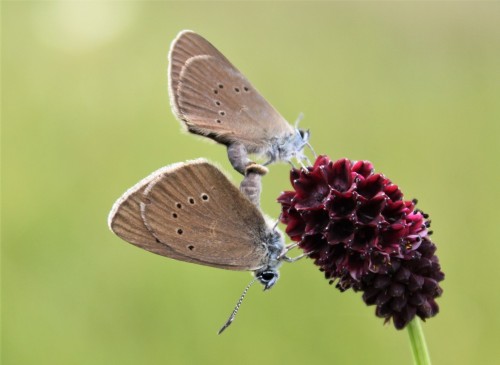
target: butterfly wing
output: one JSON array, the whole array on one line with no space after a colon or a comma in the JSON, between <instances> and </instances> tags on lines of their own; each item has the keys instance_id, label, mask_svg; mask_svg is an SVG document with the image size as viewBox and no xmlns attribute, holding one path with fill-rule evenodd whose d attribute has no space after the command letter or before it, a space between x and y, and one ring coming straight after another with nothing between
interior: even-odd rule
<instances>
[{"instance_id":1,"label":"butterfly wing","mask_svg":"<svg viewBox=\"0 0 500 365\"><path fill-rule=\"evenodd\" d=\"M213 46L206 40L194 32L184 30L172 44L170 54L170 66L169 85L172 107L177 117L185 122L190 132L206 136L226 145L236 141L243 142L253 152L257 152L261 149L265 148L272 138L279 138L294 133L293 129L288 123L260 94L240 72Z\"/></svg>"},{"instance_id":2,"label":"butterfly wing","mask_svg":"<svg viewBox=\"0 0 500 365\"><path fill-rule=\"evenodd\" d=\"M146 250L160 255L169 257L180 260L184 260L184 256L158 240L154 237L145 225L140 213L140 204L143 198L143 193L149 183L157 177L181 165L180 163L162 168L154 172L129 189L125 194L116 201L108 217L108 224L111 231L126 241Z\"/></svg>"},{"instance_id":3,"label":"butterfly wing","mask_svg":"<svg viewBox=\"0 0 500 365\"><path fill-rule=\"evenodd\" d=\"M262 267L267 255L266 238L269 230L261 213L227 178L219 169L203 160L198 160L181 166L157 176L144 191L144 198L141 203L141 213L146 226L155 238L182 256L181 261L195 262L214 267L238 270L253 270Z\"/></svg>"},{"instance_id":4,"label":"butterfly wing","mask_svg":"<svg viewBox=\"0 0 500 365\"><path fill-rule=\"evenodd\" d=\"M180 118L180 114L177 108L178 101L177 88L179 84L180 76L181 71L188 59L196 56L205 55L210 55L216 57L223 64L230 66L231 64L214 46L205 39L193 31L185 30L180 32L171 45L169 55L169 68L168 72L169 82L169 92L171 99L171 105L176 115Z\"/></svg>"}]
</instances>

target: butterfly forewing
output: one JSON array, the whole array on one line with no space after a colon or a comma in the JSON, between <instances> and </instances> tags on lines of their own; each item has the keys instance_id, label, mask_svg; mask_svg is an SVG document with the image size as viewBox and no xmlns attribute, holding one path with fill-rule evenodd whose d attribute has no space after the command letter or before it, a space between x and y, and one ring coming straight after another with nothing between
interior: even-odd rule
<instances>
[{"instance_id":1,"label":"butterfly forewing","mask_svg":"<svg viewBox=\"0 0 500 365\"><path fill-rule=\"evenodd\" d=\"M180 260L184 259L183 255L158 241L151 233L145 225L140 213L140 204L143 198L143 193L148 184L155 178L181 164L175 164L158 170L142 180L130 189L121 197L115 203L109 215L108 224L111 230L117 235L126 241L146 250L160 255L169 257Z\"/></svg>"},{"instance_id":2,"label":"butterfly forewing","mask_svg":"<svg viewBox=\"0 0 500 365\"><path fill-rule=\"evenodd\" d=\"M179 112L176 110L177 106L177 88L181 71L187 60L194 56L205 55L215 56L221 63L225 63L227 65L231 65L229 61L208 41L193 31L185 30L178 34L178 35L171 45L169 56L169 90L172 101L172 106L180 119Z\"/></svg>"},{"instance_id":3,"label":"butterfly forewing","mask_svg":"<svg viewBox=\"0 0 500 365\"><path fill-rule=\"evenodd\" d=\"M262 266L267 254L265 239L268 228L260 211L214 166L203 160L183 165L176 169L161 175L147 186L141 206L142 217L147 227L158 240L185 257L180 260L200 263L214 267L239 270L254 270Z\"/></svg>"},{"instance_id":4,"label":"butterfly forewing","mask_svg":"<svg viewBox=\"0 0 500 365\"><path fill-rule=\"evenodd\" d=\"M220 143L227 144L237 141L242 142L251 149L265 148L272 138L280 138L284 135L294 133L293 129L286 121L257 91L250 83L219 51L203 38L197 34L190 31L186 31L181 33L173 43L170 54L169 89L174 111L178 118L184 121L191 132L207 136Z\"/></svg>"}]
</instances>

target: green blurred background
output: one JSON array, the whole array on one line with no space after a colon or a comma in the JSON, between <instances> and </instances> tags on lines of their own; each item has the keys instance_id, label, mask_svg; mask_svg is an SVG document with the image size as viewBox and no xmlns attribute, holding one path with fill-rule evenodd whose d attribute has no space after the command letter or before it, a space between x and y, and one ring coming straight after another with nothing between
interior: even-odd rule
<instances>
[{"instance_id":1,"label":"green blurred background","mask_svg":"<svg viewBox=\"0 0 500 365\"><path fill-rule=\"evenodd\" d=\"M171 41L181 29L194 29L216 44L290 122L302 111L305 115L302 125L311 129L314 149L333 158L368 159L403 189L407 198L418 197L420 208L431 214L439 256L445 273L444 296L438 300L442 312L424 325L434 364L499 364L499 241L500 55L500 3L306 3L44 2L2 2L2 359L5 364L411 364L406 331L398 332L373 315L374 307L366 307L358 294L337 292L308 260L284 266L279 284L264 294L257 286L251 290L234 325L221 336L215 335L251 277L249 273L224 271L170 260L141 250L118 239L107 229L106 218L113 203L124 191L152 171L167 164L203 156L221 164L238 184L241 177L231 171L224 148L184 133L170 111L166 86L167 52ZM278 216L277 194L289 188L287 164L274 165L264 181L263 208L270 216Z\"/></svg>"}]
</instances>

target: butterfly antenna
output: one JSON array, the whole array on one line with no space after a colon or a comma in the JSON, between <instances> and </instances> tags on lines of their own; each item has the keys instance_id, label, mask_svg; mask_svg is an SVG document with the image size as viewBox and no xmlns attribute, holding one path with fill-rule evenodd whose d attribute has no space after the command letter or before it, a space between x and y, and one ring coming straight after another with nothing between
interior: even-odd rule
<instances>
[{"instance_id":1,"label":"butterfly antenna","mask_svg":"<svg viewBox=\"0 0 500 365\"><path fill-rule=\"evenodd\" d=\"M299 124L302 120L304 118L304 114L301 112L300 112L295 122L295 128L298 129Z\"/></svg>"},{"instance_id":2,"label":"butterfly antenna","mask_svg":"<svg viewBox=\"0 0 500 365\"><path fill-rule=\"evenodd\" d=\"M246 294L251 286L256 282L257 278L254 278L247 286L243 292L232 313L225 324L222 327L218 332L219 335L232 323L239 309Z\"/></svg>"},{"instance_id":3,"label":"butterfly antenna","mask_svg":"<svg viewBox=\"0 0 500 365\"><path fill-rule=\"evenodd\" d=\"M282 217L282 212L281 212L278 218L273 227L273 231L275 231L278 225L279 224Z\"/></svg>"}]
</instances>

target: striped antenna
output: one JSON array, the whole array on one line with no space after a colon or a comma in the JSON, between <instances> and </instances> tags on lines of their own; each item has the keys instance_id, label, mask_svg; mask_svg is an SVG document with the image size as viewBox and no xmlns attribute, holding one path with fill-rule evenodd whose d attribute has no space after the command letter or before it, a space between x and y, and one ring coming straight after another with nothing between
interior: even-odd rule
<instances>
[{"instance_id":1,"label":"striped antenna","mask_svg":"<svg viewBox=\"0 0 500 365\"><path fill-rule=\"evenodd\" d=\"M248 285L243 292L232 313L227 321L218 332L219 335L232 323L239 309L246 294L251 286L256 282L257 278L254 278Z\"/></svg>"}]
</instances>

